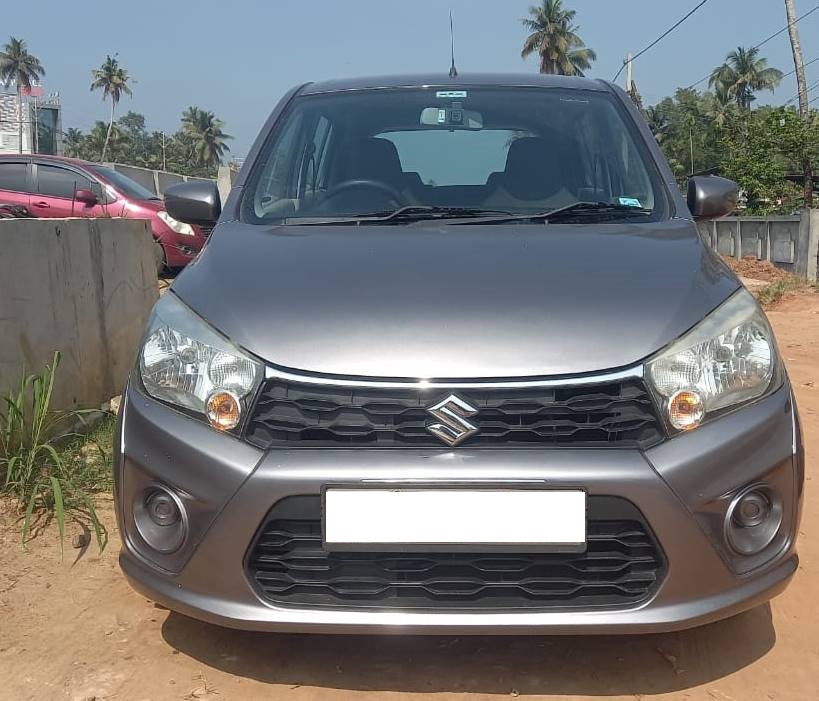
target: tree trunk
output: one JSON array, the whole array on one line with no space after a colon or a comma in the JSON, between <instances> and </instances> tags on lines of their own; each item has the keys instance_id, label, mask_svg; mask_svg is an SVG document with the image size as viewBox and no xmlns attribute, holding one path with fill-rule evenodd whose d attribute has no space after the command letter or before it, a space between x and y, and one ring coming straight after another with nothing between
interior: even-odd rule
<instances>
[{"instance_id":1,"label":"tree trunk","mask_svg":"<svg viewBox=\"0 0 819 701\"><path fill-rule=\"evenodd\" d=\"M23 121L22 98L22 87L19 80L17 82L17 107L18 129L18 136L19 140L18 147L19 153L23 154Z\"/></svg>"},{"instance_id":2,"label":"tree trunk","mask_svg":"<svg viewBox=\"0 0 819 701\"><path fill-rule=\"evenodd\" d=\"M556 62L544 51L540 53L541 60L540 67L540 74L557 74Z\"/></svg>"},{"instance_id":3,"label":"tree trunk","mask_svg":"<svg viewBox=\"0 0 819 701\"><path fill-rule=\"evenodd\" d=\"M800 116L805 123L809 118L809 107L803 56L799 37L794 0L785 0L787 19L798 87ZM804 207L811 208L813 200L813 190L812 169L809 155L803 154L802 161L804 185L803 187Z\"/></svg>"},{"instance_id":4,"label":"tree trunk","mask_svg":"<svg viewBox=\"0 0 819 701\"><path fill-rule=\"evenodd\" d=\"M105 140L101 157L101 162L105 162L105 158L107 151L113 125L114 117L114 101L112 97L111 101L111 105L110 118Z\"/></svg>"}]
</instances>

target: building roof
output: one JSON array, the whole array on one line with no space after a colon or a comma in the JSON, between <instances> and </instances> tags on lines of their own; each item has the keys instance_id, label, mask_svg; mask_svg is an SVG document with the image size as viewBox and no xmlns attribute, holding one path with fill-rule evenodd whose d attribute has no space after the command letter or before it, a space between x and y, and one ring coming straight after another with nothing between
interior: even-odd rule
<instances>
[{"instance_id":1,"label":"building roof","mask_svg":"<svg viewBox=\"0 0 819 701\"><path fill-rule=\"evenodd\" d=\"M519 74L461 74L452 79L446 74L416 74L385 76L377 76L332 80L310 83L303 87L299 94L304 95L343 91L384 88L424 87L428 86L454 89L473 86L527 87L563 88L602 91L610 90L609 84L602 80L532 73Z\"/></svg>"}]
</instances>

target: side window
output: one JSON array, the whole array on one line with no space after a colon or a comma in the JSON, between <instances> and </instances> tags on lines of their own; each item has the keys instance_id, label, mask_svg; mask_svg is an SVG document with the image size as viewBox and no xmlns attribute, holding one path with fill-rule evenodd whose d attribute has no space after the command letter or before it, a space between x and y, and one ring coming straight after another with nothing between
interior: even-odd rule
<instances>
[{"instance_id":1,"label":"side window","mask_svg":"<svg viewBox=\"0 0 819 701\"><path fill-rule=\"evenodd\" d=\"M107 194L102 185L98 182L94 180L89 180L88 184L88 188L96 195L100 203L106 203L113 198L110 198ZM78 184L78 188L82 188Z\"/></svg>"},{"instance_id":2,"label":"side window","mask_svg":"<svg viewBox=\"0 0 819 701\"><path fill-rule=\"evenodd\" d=\"M93 189L90 180L86 177L73 171L58 167L40 164L37 167L38 193L49 196L72 199L77 189Z\"/></svg>"},{"instance_id":3,"label":"side window","mask_svg":"<svg viewBox=\"0 0 819 701\"><path fill-rule=\"evenodd\" d=\"M607 155L608 143L601 138L600 130L594 121L592 113L583 113L574 123L574 134L578 145L582 167L581 199L608 201L612 196L614 188Z\"/></svg>"},{"instance_id":4,"label":"side window","mask_svg":"<svg viewBox=\"0 0 819 701\"><path fill-rule=\"evenodd\" d=\"M326 187L327 173L329 159L327 157L333 130L332 124L325 116L320 116L316 123L312 139L307 145L307 150L304 156L303 174L304 184L303 191L307 194L314 194Z\"/></svg>"},{"instance_id":5,"label":"side window","mask_svg":"<svg viewBox=\"0 0 819 701\"><path fill-rule=\"evenodd\" d=\"M27 179L27 163L22 163L9 162L5 163L0 163L0 190L24 192L28 192Z\"/></svg>"},{"instance_id":6,"label":"side window","mask_svg":"<svg viewBox=\"0 0 819 701\"><path fill-rule=\"evenodd\" d=\"M504 171L510 146L516 139L529 134L522 130L494 129L488 128L474 131L450 131L437 130L387 131L375 136L393 143L396 148L403 171L417 173L425 184L432 186L484 186L493 173Z\"/></svg>"},{"instance_id":7,"label":"side window","mask_svg":"<svg viewBox=\"0 0 819 701\"><path fill-rule=\"evenodd\" d=\"M254 194L254 209L256 216L262 217L276 210L275 205L280 202L286 207L286 203L281 201L292 201L296 196L296 191L293 175L295 169L294 157L300 150L296 148L296 143L302 133L302 116L298 114L296 118L288 120L285 130L279 137L275 147L269 154L269 159L264 167Z\"/></svg>"}]
</instances>

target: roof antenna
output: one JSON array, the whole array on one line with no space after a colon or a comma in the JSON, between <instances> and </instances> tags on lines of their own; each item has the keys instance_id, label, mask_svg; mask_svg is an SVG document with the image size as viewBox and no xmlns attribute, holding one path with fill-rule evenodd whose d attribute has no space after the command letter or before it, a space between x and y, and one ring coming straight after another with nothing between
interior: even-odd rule
<instances>
[{"instance_id":1,"label":"roof antenna","mask_svg":"<svg viewBox=\"0 0 819 701\"><path fill-rule=\"evenodd\" d=\"M455 78L459 75L455 65L454 46L454 38L453 21L452 12L450 9L450 27L451 49L451 64L449 72L449 78Z\"/></svg>"}]
</instances>

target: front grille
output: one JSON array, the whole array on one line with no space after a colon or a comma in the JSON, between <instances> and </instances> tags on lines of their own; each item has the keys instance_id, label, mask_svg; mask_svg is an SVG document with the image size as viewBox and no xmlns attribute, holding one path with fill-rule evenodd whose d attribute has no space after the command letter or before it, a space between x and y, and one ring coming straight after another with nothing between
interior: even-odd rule
<instances>
[{"instance_id":1,"label":"front grille","mask_svg":"<svg viewBox=\"0 0 819 701\"><path fill-rule=\"evenodd\" d=\"M268 515L246 558L248 575L262 597L277 605L332 608L469 609L492 610L615 607L631 606L647 598L661 581L664 570L664 558L640 512L629 502L621 498L592 496L588 500L587 552L581 553L414 553L328 552L322 548L320 497L304 496L282 499Z\"/></svg>"},{"instance_id":2,"label":"front grille","mask_svg":"<svg viewBox=\"0 0 819 701\"><path fill-rule=\"evenodd\" d=\"M478 426L479 432L461 444L476 447L557 446L648 447L662 439L661 426L655 414L652 401L642 381L633 379L588 385L523 388L485 388L460 390L456 393L479 411L470 421ZM450 394L447 390L332 386L270 378L262 388L246 427L246 440L260 447L442 447L443 443L425 428L432 418L426 409Z\"/></svg>"}]
</instances>

